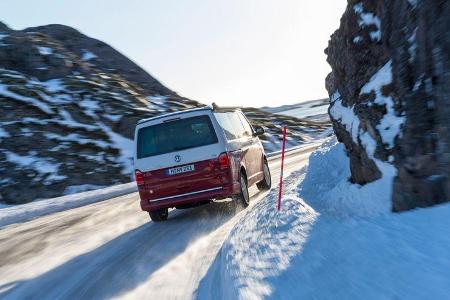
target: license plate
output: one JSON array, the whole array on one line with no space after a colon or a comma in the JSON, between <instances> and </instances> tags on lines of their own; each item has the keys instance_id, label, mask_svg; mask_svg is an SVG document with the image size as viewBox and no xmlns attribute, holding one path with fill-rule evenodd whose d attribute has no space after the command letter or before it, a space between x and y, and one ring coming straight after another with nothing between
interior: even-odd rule
<instances>
[{"instance_id":1,"label":"license plate","mask_svg":"<svg viewBox=\"0 0 450 300\"><path fill-rule=\"evenodd\" d=\"M195 170L195 168L193 164L189 165L188 165L177 167L171 168L167 170L167 174L170 175L174 175L182 173L190 172Z\"/></svg>"}]
</instances>

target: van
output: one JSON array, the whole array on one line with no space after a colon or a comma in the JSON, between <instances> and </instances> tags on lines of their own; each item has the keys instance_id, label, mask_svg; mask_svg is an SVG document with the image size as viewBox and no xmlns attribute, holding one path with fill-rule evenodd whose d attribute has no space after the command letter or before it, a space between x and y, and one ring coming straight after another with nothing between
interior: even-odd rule
<instances>
[{"instance_id":1,"label":"van","mask_svg":"<svg viewBox=\"0 0 450 300\"><path fill-rule=\"evenodd\" d=\"M203 107L168 114L139 121L135 130L135 152L134 157L135 177L140 197L140 204L143 211L148 211L152 221L167 221L169 208L187 208L230 197L248 207L250 199L248 190L250 186L256 184L259 190L268 190L271 186L271 179L269 165L262 144L258 137L264 133L264 129L259 126L252 126L240 109L232 108Z\"/></svg>"}]
</instances>

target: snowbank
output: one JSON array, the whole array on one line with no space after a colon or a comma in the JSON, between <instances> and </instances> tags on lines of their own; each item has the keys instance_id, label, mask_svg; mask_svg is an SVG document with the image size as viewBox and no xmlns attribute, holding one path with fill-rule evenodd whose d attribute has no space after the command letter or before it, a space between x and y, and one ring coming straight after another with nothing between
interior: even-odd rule
<instances>
[{"instance_id":1,"label":"snowbank","mask_svg":"<svg viewBox=\"0 0 450 300\"><path fill-rule=\"evenodd\" d=\"M418 299L446 299L450 291L450 236L447 231L450 226L450 204L396 214L390 212L389 198L391 182L388 177L362 187L348 183L347 179L350 174L348 167L349 163L341 145L332 140L326 143L311 156L308 168L299 170L287 179L282 210L279 214L275 209L277 190L272 190L267 198L255 204L239 224L234 227L216 259L203 279L197 292L200 299L213 295L222 299L239 298L248 299L263 298L286 299Z\"/></svg>"},{"instance_id":2,"label":"snowbank","mask_svg":"<svg viewBox=\"0 0 450 300\"><path fill-rule=\"evenodd\" d=\"M309 167L305 178L299 186L299 195L311 206L316 210L322 213L332 213L340 215L359 216L376 215L390 212L391 204L392 182L395 172L390 172L377 181L361 186L357 184L353 184L349 181L350 175L349 161L345 151L345 147L333 138L326 142L310 156L309 163Z\"/></svg>"},{"instance_id":3,"label":"snowbank","mask_svg":"<svg viewBox=\"0 0 450 300\"><path fill-rule=\"evenodd\" d=\"M79 207L97 202L132 193L137 191L137 187L135 182L129 182L131 183L122 184L100 189L50 199L33 202L27 204L10 206L6 204L4 208L0 206L0 227L16 223L24 222L38 217L62 211L73 208Z\"/></svg>"}]
</instances>

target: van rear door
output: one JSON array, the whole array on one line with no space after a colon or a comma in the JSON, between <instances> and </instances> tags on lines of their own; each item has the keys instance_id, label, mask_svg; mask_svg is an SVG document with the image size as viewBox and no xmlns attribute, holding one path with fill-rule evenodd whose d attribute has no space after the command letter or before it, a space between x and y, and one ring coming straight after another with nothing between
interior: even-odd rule
<instances>
[{"instance_id":1,"label":"van rear door","mask_svg":"<svg viewBox=\"0 0 450 300\"><path fill-rule=\"evenodd\" d=\"M223 142L216 134L218 125L206 110L184 114L179 114L172 117L158 119L145 124L139 125L136 131L136 144L135 167L144 174L144 188L148 193L148 199L158 199L187 193L220 188L228 176L220 176L220 167L218 163L218 158L225 148Z\"/></svg>"}]
</instances>

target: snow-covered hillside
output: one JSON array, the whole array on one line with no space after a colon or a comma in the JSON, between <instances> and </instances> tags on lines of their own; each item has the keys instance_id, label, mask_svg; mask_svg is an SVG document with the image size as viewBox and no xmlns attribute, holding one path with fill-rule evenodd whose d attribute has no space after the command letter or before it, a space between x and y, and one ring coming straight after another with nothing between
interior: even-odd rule
<instances>
[{"instance_id":1,"label":"snow-covered hillside","mask_svg":"<svg viewBox=\"0 0 450 300\"><path fill-rule=\"evenodd\" d=\"M284 115L306 120L322 122L331 122L328 115L329 99L327 98L325 99L313 100L291 105L284 105L276 107L264 107L262 108L264 111L280 115Z\"/></svg>"},{"instance_id":2,"label":"snow-covered hillside","mask_svg":"<svg viewBox=\"0 0 450 300\"><path fill-rule=\"evenodd\" d=\"M97 188L132 180L133 167L131 163L134 127L138 119L166 112L194 107L190 102L163 96L149 96L142 94L140 89L119 76L101 73L88 76L72 75L43 82L19 72L2 69L0 73L0 97L2 104L2 114L0 118L0 137L1 141L0 168L4 174L0 183L2 188L1 197L9 203L27 202L37 198L45 198Z\"/></svg>"},{"instance_id":3,"label":"snow-covered hillside","mask_svg":"<svg viewBox=\"0 0 450 300\"><path fill-rule=\"evenodd\" d=\"M28 202L35 199L50 198L132 181L133 134L135 125L139 119L157 115L162 113L186 109L203 105L197 102L172 96L146 95L138 87L116 75L100 73L87 76L79 75L72 75L57 79L41 81L16 71L0 69L0 98L3 105L0 120L0 137L1 141L0 168L4 174L0 183L2 189L1 196L3 200L12 203ZM326 134L325 130L330 126L301 121L288 117L280 117L255 109L244 109L247 115L254 123L265 126L267 133L263 138L263 144L268 152L279 150L281 143L281 126L286 123L289 127L288 147L295 146L311 141L319 134Z\"/></svg>"},{"instance_id":4,"label":"snow-covered hillside","mask_svg":"<svg viewBox=\"0 0 450 300\"><path fill-rule=\"evenodd\" d=\"M316 142L318 138L323 138L332 134L331 122L327 121L315 121L307 119L300 119L290 115L270 113L262 109L254 108L248 108L244 107L243 111L253 124L262 125L266 130L266 134L260 137L264 147L267 152L272 152L281 150L282 138L281 132L283 126L287 126L288 130L287 129L286 147L288 148L298 146L307 143Z\"/></svg>"},{"instance_id":5,"label":"snow-covered hillside","mask_svg":"<svg viewBox=\"0 0 450 300\"><path fill-rule=\"evenodd\" d=\"M0 203L17 204L90 190L132 181L133 167L131 161L134 129L138 120L165 113L203 106L200 102L184 98L169 90L123 55L106 44L88 37L70 27L59 25L51 25L16 31L0 23L0 198ZM268 153L281 148L281 125L289 125L287 147L295 146L312 141L316 136L330 134L330 124L318 123L269 113L256 108L245 108L244 112L253 123L264 126L267 133L261 138Z\"/></svg>"},{"instance_id":6,"label":"snow-covered hillside","mask_svg":"<svg viewBox=\"0 0 450 300\"><path fill-rule=\"evenodd\" d=\"M201 299L207 299L214 290L216 299L256 299L261 298L286 299L356 299L446 299L449 293L450 261L450 236L447 231L450 226L450 204L442 205L426 209L419 209L401 214L390 213L390 197L392 177L386 176L379 180L364 186L350 183L348 179L350 175L349 162L342 145L331 139L311 156L309 166L289 177L286 181L281 213L275 210L277 190L273 190L267 197L261 201L235 226L199 287L197 294Z\"/></svg>"}]
</instances>

